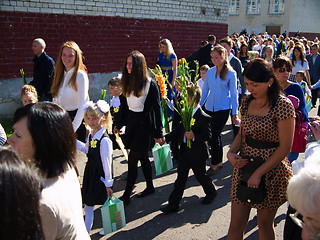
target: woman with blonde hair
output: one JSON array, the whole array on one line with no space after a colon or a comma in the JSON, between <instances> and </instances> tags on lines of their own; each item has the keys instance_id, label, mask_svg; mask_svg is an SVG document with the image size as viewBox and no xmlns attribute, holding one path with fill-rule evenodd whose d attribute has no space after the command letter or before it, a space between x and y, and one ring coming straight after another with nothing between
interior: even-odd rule
<instances>
[{"instance_id":1,"label":"woman with blonde hair","mask_svg":"<svg viewBox=\"0 0 320 240\"><path fill-rule=\"evenodd\" d=\"M88 91L89 87L89 82L83 61L82 51L76 43L72 41L68 41L63 44L60 49L58 59L56 63L56 68L53 83L51 88L51 92L53 97L53 101L65 109L71 117L74 131L77 133L77 138L82 141L85 142L86 129L83 123L83 119L84 113L83 106L89 99Z\"/></svg>"},{"instance_id":2,"label":"woman with blonde hair","mask_svg":"<svg viewBox=\"0 0 320 240\"><path fill-rule=\"evenodd\" d=\"M290 40L288 44L288 47L285 55L287 56L285 57L291 58L293 53L293 50L295 46L295 44L293 40Z\"/></svg>"},{"instance_id":3,"label":"woman with blonde hair","mask_svg":"<svg viewBox=\"0 0 320 240\"><path fill-rule=\"evenodd\" d=\"M211 131L212 135L211 144L211 152L212 162L210 167L207 172L211 176L222 164L223 148L221 138L221 133L229 117L230 110L232 110L232 122L236 125L240 124L237 116L238 110L238 102L237 79L236 73L230 65L228 59L228 54L226 49L218 44L211 51L211 58L212 62L215 66L208 70L202 89L202 97L199 105L204 105L206 113L211 116Z\"/></svg>"},{"instance_id":4,"label":"woman with blonde hair","mask_svg":"<svg viewBox=\"0 0 320 240\"><path fill-rule=\"evenodd\" d=\"M266 61L272 65L273 64L274 56L274 47L271 45L267 45L265 48L264 54L263 54L264 56L263 57Z\"/></svg>"},{"instance_id":5,"label":"woman with blonde hair","mask_svg":"<svg viewBox=\"0 0 320 240\"><path fill-rule=\"evenodd\" d=\"M177 73L177 56L174 51L172 44L169 39L162 39L159 43L159 49L160 53L158 55L158 62L161 68L164 75L167 74L169 82L174 86L174 80L176 79ZM168 88L168 98L171 100L173 96L170 88Z\"/></svg>"}]
</instances>

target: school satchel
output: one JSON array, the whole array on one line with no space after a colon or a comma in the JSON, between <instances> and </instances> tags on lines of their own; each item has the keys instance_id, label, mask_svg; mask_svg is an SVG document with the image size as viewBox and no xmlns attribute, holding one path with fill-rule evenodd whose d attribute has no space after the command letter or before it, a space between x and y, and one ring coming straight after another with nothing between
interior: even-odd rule
<instances>
[{"instance_id":1,"label":"school satchel","mask_svg":"<svg viewBox=\"0 0 320 240\"><path fill-rule=\"evenodd\" d=\"M256 169L260 167L264 162L264 160L260 157L251 157L245 156L241 158L248 159L248 164L239 170L242 172L242 178L241 178L237 188L237 198L242 202L248 204L257 204L262 203L266 196L265 182L264 184L264 177L261 178L261 181L259 187L257 188L248 187L247 184L248 179L249 179Z\"/></svg>"},{"instance_id":2,"label":"school satchel","mask_svg":"<svg viewBox=\"0 0 320 240\"><path fill-rule=\"evenodd\" d=\"M301 153L305 152L307 143L307 135L306 135L308 131L308 122L304 121L303 120L303 115L301 111L296 110L296 122L294 136L293 142L291 150L292 152Z\"/></svg>"}]
</instances>

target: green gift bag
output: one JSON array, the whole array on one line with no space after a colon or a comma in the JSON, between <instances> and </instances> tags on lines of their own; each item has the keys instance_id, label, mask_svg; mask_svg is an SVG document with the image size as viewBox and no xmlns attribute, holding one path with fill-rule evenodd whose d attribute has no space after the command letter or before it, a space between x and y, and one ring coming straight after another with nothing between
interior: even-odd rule
<instances>
[{"instance_id":1,"label":"green gift bag","mask_svg":"<svg viewBox=\"0 0 320 240\"><path fill-rule=\"evenodd\" d=\"M118 230L126 226L126 222L124 208L123 202L119 199L113 195L111 196L113 197L109 197L101 208L102 219L104 234L107 234Z\"/></svg>"},{"instance_id":2,"label":"green gift bag","mask_svg":"<svg viewBox=\"0 0 320 240\"><path fill-rule=\"evenodd\" d=\"M156 143L152 150L153 157L154 159L154 163L156 171L156 176L157 176L170 170L174 167L173 166L171 155L170 145L168 144L164 144L161 146L160 144Z\"/></svg>"}]
</instances>

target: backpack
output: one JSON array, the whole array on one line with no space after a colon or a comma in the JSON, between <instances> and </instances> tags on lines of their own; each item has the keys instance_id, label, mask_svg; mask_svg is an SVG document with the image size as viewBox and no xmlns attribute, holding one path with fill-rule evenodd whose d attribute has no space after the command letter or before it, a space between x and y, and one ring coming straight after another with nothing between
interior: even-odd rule
<instances>
[{"instance_id":1,"label":"backpack","mask_svg":"<svg viewBox=\"0 0 320 240\"><path fill-rule=\"evenodd\" d=\"M298 98L292 95L290 95L286 96L290 99L295 109L296 116L296 120L294 136L291 152L301 153L305 152L306 148L307 140L308 125L308 121L303 121L303 113L299 110L297 109L299 105L299 101L300 102Z\"/></svg>"},{"instance_id":2,"label":"backpack","mask_svg":"<svg viewBox=\"0 0 320 240\"><path fill-rule=\"evenodd\" d=\"M305 152L306 148L307 140L307 135L306 135L308 131L308 122L304 121L303 120L303 115L301 111L297 110L296 111L296 122L294 136L293 142L291 150L292 152L301 153Z\"/></svg>"}]
</instances>

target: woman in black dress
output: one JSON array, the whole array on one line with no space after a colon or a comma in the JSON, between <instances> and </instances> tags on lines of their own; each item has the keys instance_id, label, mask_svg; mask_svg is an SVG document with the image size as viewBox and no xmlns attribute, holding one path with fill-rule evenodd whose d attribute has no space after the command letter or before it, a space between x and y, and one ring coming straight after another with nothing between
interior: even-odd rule
<instances>
[{"instance_id":1,"label":"woman in black dress","mask_svg":"<svg viewBox=\"0 0 320 240\"><path fill-rule=\"evenodd\" d=\"M119 122L114 129L114 133L118 133L122 126L126 126L126 148L130 150L128 158L128 173L127 182L124 194L120 199L127 205L130 201L130 196L136 180L138 171L137 164L140 159L143 173L145 177L147 187L144 191L138 194L140 198L150 194L154 193L154 188L152 180L152 170L150 161L148 156L148 152L151 148L154 142L164 143L162 131L160 97L160 93L157 83L149 78L147 72L147 65L144 55L138 51L132 51L127 57L122 73L122 78L121 83L123 92L121 93L126 97L120 106L120 113Z\"/></svg>"}]
</instances>

